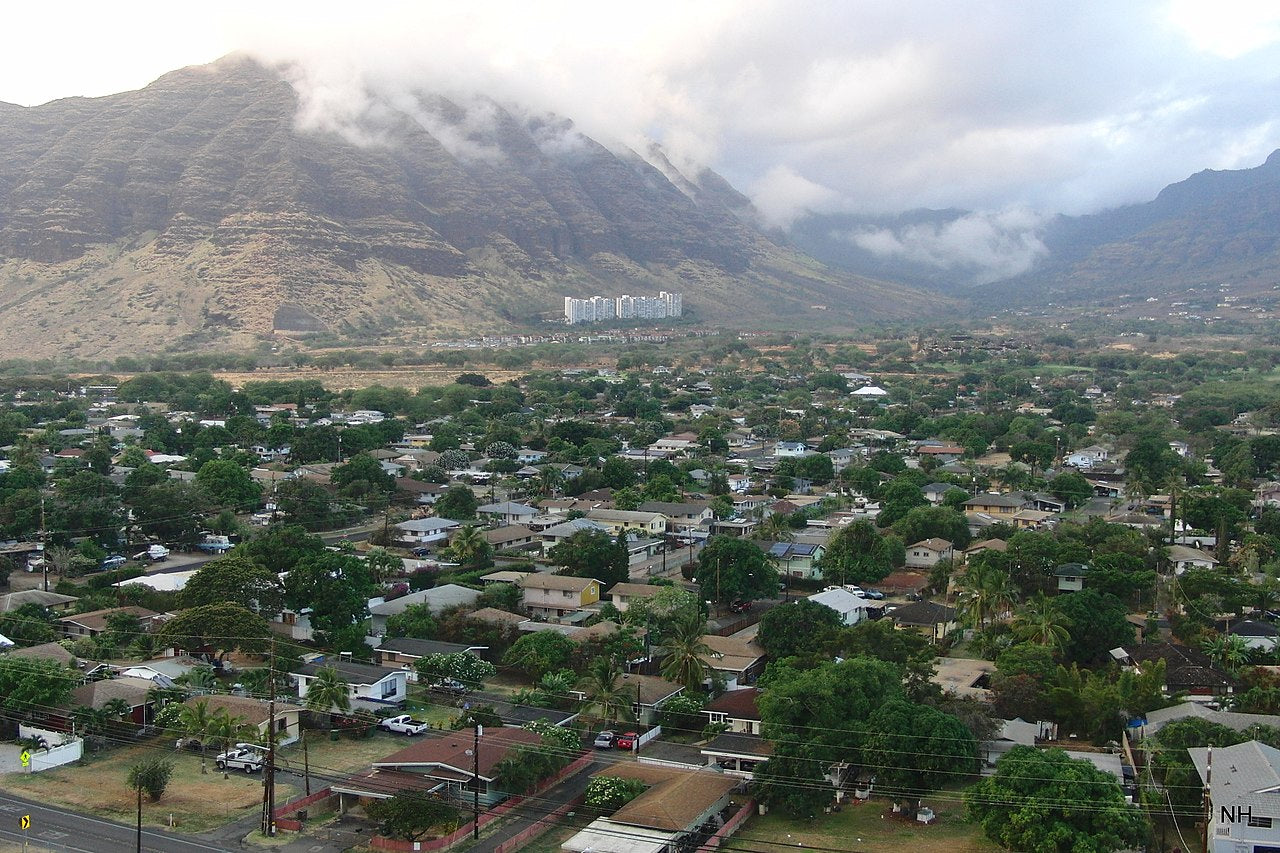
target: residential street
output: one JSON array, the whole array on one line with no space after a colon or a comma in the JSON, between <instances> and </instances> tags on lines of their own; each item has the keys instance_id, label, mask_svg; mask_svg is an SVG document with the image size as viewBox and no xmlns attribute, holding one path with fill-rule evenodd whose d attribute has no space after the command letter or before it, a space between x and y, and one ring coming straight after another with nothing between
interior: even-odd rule
<instances>
[{"instance_id":1,"label":"residential street","mask_svg":"<svg viewBox=\"0 0 1280 853\"><path fill-rule=\"evenodd\" d=\"M22 815L31 815L31 825L26 838L30 850L67 851L89 853L126 853L137 849L135 827L36 803L8 793L0 793L0 842L21 847L24 837L19 822ZM186 836L143 827L143 851L155 853L196 853L200 851L222 851L240 848L240 840L257 826L257 820L249 817L215 831L197 836ZM296 836L294 841L272 848L287 853L339 853L344 847L325 844L306 836Z\"/></svg>"},{"instance_id":2,"label":"residential street","mask_svg":"<svg viewBox=\"0 0 1280 853\"><path fill-rule=\"evenodd\" d=\"M599 760L594 760L578 772L540 795L531 798L512 810L504 820L502 827L489 837L483 838L474 846L466 849L468 853L493 853L499 845L541 820L552 811L584 793L591 775L604 768L605 764Z\"/></svg>"}]
</instances>

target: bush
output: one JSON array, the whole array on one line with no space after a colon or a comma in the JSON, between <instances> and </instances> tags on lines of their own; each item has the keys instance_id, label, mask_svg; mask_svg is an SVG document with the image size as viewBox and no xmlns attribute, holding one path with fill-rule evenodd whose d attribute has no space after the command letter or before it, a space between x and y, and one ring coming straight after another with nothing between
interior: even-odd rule
<instances>
[{"instance_id":1,"label":"bush","mask_svg":"<svg viewBox=\"0 0 1280 853\"><path fill-rule=\"evenodd\" d=\"M132 765L129 771L127 782L130 788L144 792L153 803L159 801L163 795L172 776L174 766L172 762L162 758L152 758Z\"/></svg>"},{"instance_id":2,"label":"bush","mask_svg":"<svg viewBox=\"0 0 1280 853\"><path fill-rule=\"evenodd\" d=\"M606 776L599 776L591 779L586 789L585 802L588 806L609 812L615 811L644 792L646 785L640 780Z\"/></svg>"}]
</instances>

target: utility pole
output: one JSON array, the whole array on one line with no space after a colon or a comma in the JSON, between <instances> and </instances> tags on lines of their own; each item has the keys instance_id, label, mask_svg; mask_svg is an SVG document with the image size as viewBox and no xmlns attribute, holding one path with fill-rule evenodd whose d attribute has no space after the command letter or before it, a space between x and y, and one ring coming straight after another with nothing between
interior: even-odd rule
<instances>
[{"instance_id":1,"label":"utility pole","mask_svg":"<svg viewBox=\"0 0 1280 853\"><path fill-rule=\"evenodd\" d=\"M478 840L479 828L478 822L479 816L479 777L478 773L479 759L479 748L480 738L483 732L483 725L477 724L474 730L473 769L473 840Z\"/></svg>"},{"instance_id":2,"label":"utility pole","mask_svg":"<svg viewBox=\"0 0 1280 853\"><path fill-rule=\"evenodd\" d=\"M304 777L305 795L310 797L311 789L309 771L309 764L308 749L305 731L302 731L300 726L300 733L302 742L304 763Z\"/></svg>"},{"instance_id":3,"label":"utility pole","mask_svg":"<svg viewBox=\"0 0 1280 853\"><path fill-rule=\"evenodd\" d=\"M264 804L261 829L263 836L274 837L274 810L275 796L274 785L276 732L275 727L275 710L276 694L274 674L275 648L275 640L273 635L270 645L268 667L269 697L269 721L267 758L264 770Z\"/></svg>"},{"instance_id":4,"label":"utility pole","mask_svg":"<svg viewBox=\"0 0 1280 853\"><path fill-rule=\"evenodd\" d=\"M49 592L48 571L49 561L47 545L47 535L45 513L45 497L41 492L40 503L40 508L41 518L39 536L42 569L43 575L43 591Z\"/></svg>"},{"instance_id":5,"label":"utility pole","mask_svg":"<svg viewBox=\"0 0 1280 853\"><path fill-rule=\"evenodd\" d=\"M139 783L137 786L137 813L136 836L136 849L137 853L142 853L142 787Z\"/></svg>"},{"instance_id":6,"label":"utility pole","mask_svg":"<svg viewBox=\"0 0 1280 853\"><path fill-rule=\"evenodd\" d=\"M1209 840L1208 836L1212 805L1211 788L1213 747L1211 743L1207 749L1205 782L1203 792L1202 853L1209 853Z\"/></svg>"}]
</instances>

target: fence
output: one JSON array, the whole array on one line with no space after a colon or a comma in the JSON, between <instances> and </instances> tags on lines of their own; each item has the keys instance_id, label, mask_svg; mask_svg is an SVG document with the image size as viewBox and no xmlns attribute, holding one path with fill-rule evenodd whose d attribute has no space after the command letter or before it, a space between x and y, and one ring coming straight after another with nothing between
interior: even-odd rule
<instances>
[{"instance_id":1,"label":"fence","mask_svg":"<svg viewBox=\"0 0 1280 853\"><path fill-rule=\"evenodd\" d=\"M294 831L300 831L302 827L302 819L290 817L313 804L333 796L331 789L327 787L308 796L295 800L275 809L273 816L277 830Z\"/></svg>"},{"instance_id":2,"label":"fence","mask_svg":"<svg viewBox=\"0 0 1280 853\"><path fill-rule=\"evenodd\" d=\"M585 794L562 805L552 812L536 821L532 825L511 838L495 847L493 853L512 853L522 849L527 843L545 833L569 813L582 805L585 801Z\"/></svg>"},{"instance_id":3,"label":"fence","mask_svg":"<svg viewBox=\"0 0 1280 853\"><path fill-rule=\"evenodd\" d=\"M755 800L749 798L738 812L698 848L699 851L713 850L718 848L729 839L732 835L752 814L756 807Z\"/></svg>"},{"instance_id":4,"label":"fence","mask_svg":"<svg viewBox=\"0 0 1280 853\"><path fill-rule=\"evenodd\" d=\"M47 750L38 750L30 754L30 772L38 772L80 760L83 753L83 741L78 739L69 743Z\"/></svg>"}]
</instances>

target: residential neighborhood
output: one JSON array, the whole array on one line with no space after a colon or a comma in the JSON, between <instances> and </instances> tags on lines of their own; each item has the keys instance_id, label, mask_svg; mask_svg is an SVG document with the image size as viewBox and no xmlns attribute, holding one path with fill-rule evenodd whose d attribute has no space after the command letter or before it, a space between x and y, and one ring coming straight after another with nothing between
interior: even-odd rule
<instances>
[{"instance_id":1,"label":"residential neighborhood","mask_svg":"<svg viewBox=\"0 0 1280 853\"><path fill-rule=\"evenodd\" d=\"M355 828L378 849L429 841L435 849L514 849L545 832L564 850L673 850L734 843L734 834L845 826L863 813L927 846L931 836L1039 850L1033 829L1012 836L1008 787L1018 775L1090 781L1077 809L1113 827L1111 849L1172 849L1177 834L1194 832L1206 788L1214 802L1213 842L1266 845L1267 795L1280 771L1280 508L1280 397L1182 384L1171 407L1158 383L1130 387L1115 366L1048 371L1022 364L992 391L974 362L956 362L974 375L924 371L954 347L806 347L789 340L728 367L725 354L607 369L545 369L497 383L474 371L441 388L328 390L320 382L275 380L232 385L207 373L150 373L77 385L5 382L0 390L0 569L0 709L12 753L38 757L0 777L4 790L39 797L99 769L170 765L169 789L203 791L189 824L200 833L262 809L268 834ZM86 793L97 812L127 821L134 793L121 778ZM553 826L530 819L530 802L561 818ZM1235 786L1222 781L1231 764L1248 771ZM1008 345L1009 365L1031 345Z\"/></svg>"}]
</instances>

